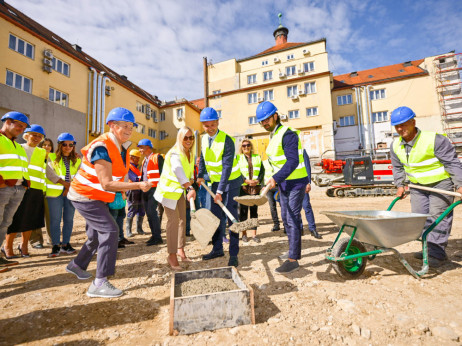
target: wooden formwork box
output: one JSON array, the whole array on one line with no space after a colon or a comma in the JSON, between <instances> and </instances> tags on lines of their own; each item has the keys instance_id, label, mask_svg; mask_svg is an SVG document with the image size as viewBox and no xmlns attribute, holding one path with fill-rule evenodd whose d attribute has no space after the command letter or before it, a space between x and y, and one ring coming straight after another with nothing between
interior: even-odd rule
<instances>
[{"instance_id":1,"label":"wooden formwork box","mask_svg":"<svg viewBox=\"0 0 462 346\"><path fill-rule=\"evenodd\" d=\"M211 269L180 272L176 273L172 276L170 301L170 322L169 329L170 335L177 334L189 334L209 330L232 327L249 324L255 324L253 289L243 281L235 267L224 267ZM232 279L238 288L236 290L212 293L207 293L199 295L182 297L175 297L175 285L187 281L202 278L219 278Z\"/></svg>"}]
</instances>

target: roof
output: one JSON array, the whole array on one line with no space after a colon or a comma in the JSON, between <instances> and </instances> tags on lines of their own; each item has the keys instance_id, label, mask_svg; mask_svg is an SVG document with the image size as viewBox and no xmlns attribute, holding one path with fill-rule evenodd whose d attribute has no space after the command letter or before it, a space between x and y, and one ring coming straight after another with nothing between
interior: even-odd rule
<instances>
[{"instance_id":1,"label":"roof","mask_svg":"<svg viewBox=\"0 0 462 346\"><path fill-rule=\"evenodd\" d=\"M321 39L313 41L308 42L296 43L289 42L282 44L276 45L267 49L264 51L250 57L244 58L237 61L243 61L252 59L261 56L263 56L275 53L281 51L290 50L288 49L296 48L312 44L320 42L326 42L326 38L321 38Z\"/></svg>"},{"instance_id":2,"label":"roof","mask_svg":"<svg viewBox=\"0 0 462 346\"><path fill-rule=\"evenodd\" d=\"M407 78L422 75L428 75L429 72L418 66L424 61L424 59L420 59L403 63L379 67L367 70L353 72L345 74L334 76L334 89L349 88L354 86L370 84L391 80Z\"/></svg>"},{"instance_id":3,"label":"roof","mask_svg":"<svg viewBox=\"0 0 462 346\"><path fill-rule=\"evenodd\" d=\"M21 27L27 31L45 41L50 45L64 52L78 60L85 65L93 67L99 72L105 72L110 79L126 87L153 104L160 105L160 101L157 96L151 94L129 81L125 76L120 75L81 50L80 46L73 45L58 35L49 30L7 3L0 1L0 16L13 23Z\"/></svg>"},{"instance_id":4,"label":"roof","mask_svg":"<svg viewBox=\"0 0 462 346\"><path fill-rule=\"evenodd\" d=\"M205 107L205 99L203 98L199 99L189 101L192 103L201 110L203 110Z\"/></svg>"}]
</instances>

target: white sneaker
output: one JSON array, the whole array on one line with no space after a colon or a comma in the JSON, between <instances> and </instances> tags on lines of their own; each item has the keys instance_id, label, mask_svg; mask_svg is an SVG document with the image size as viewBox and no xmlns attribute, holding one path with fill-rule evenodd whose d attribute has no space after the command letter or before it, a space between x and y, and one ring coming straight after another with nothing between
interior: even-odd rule
<instances>
[{"instance_id":1,"label":"white sneaker","mask_svg":"<svg viewBox=\"0 0 462 346\"><path fill-rule=\"evenodd\" d=\"M105 281L102 285L98 287L92 282L87 292L87 296L92 297L110 298L114 298L119 297L123 295L123 291L114 287L109 281Z\"/></svg>"}]
</instances>

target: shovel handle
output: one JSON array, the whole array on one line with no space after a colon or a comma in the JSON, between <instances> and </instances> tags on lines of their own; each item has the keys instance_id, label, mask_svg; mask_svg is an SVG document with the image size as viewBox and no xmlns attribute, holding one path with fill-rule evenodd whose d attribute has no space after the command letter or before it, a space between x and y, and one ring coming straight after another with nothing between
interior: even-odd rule
<instances>
[{"instance_id":1,"label":"shovel handle","mask_svg":"<svg viewBox=\"0 0 462 346\"><path fill-rule=\"evenodd\" d=\"M260 196L266 196L266 195L270 189L270 186L268 185L266 185L264 189L261 191Z\"/></svg>"},{"instance_id":2,"label":"shovel handle","mask_svg":"<svg viewBox=\"0 0 462 346\"><path fill-rule=\"evenodd\" d=\"M409 187L432 192L438 193L445 194L457 197L462 198L462 194L455 192L443 190L442 189L432 188L424 186L412 184L408 184Z\"/></svg>"},{"instance_id":3,"label":"shovel handle","mask_svg":"<svg viewBox=\"0 0 462 346\"><path fill-rule=\"evenodd\" d=\"M221 201L217 201L217 203L222 209L233 223L237 223L238 222L228 209L227 209ZM203 186L206 190L212 197L213 198L215 198L215 195L206 184L202 184L201 186Z\"/></svg>"},{"instance_id":4,"label":"shovel handle","mask_svg":"<svg viewBox=\"0 0 462 346\"><path fill-rule=\"evenodd\" d=\"M194 213L196 211L195 206L194 199L192 198L191 197L189 202L190 204L190 211Z\"/></svg>"}]
</instances>

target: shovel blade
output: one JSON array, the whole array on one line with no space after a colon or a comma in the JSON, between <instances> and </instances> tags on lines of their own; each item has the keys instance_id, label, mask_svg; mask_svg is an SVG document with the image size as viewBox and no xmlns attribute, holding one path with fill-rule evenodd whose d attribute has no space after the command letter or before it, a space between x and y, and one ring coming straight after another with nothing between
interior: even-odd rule
<instances>
[{"instance_id":1,"label":"shovel blade","mask_svg":"<svg viewBox=\"0 0 462 346\"><path fill-rule=\"evenodd\" d=\"M260 206L265 204L268 200L266 196L256 195L252 195L250 196L243 196L235 197L234 200L240 204L247 206Z\"/></svg>"},{"instance_id":2,"label":"shovel blade","mask_svg":"<svg viewBox=\"0 0 462 346\"><path fill-rule=\"evenodd\" d=\"M220 223L220 221L210 210L202 208L191 214L191 230L196 240L198 241L202 248L205 248L212 239L213 235L218 227Z\"/></svg>"}]
</instances>

